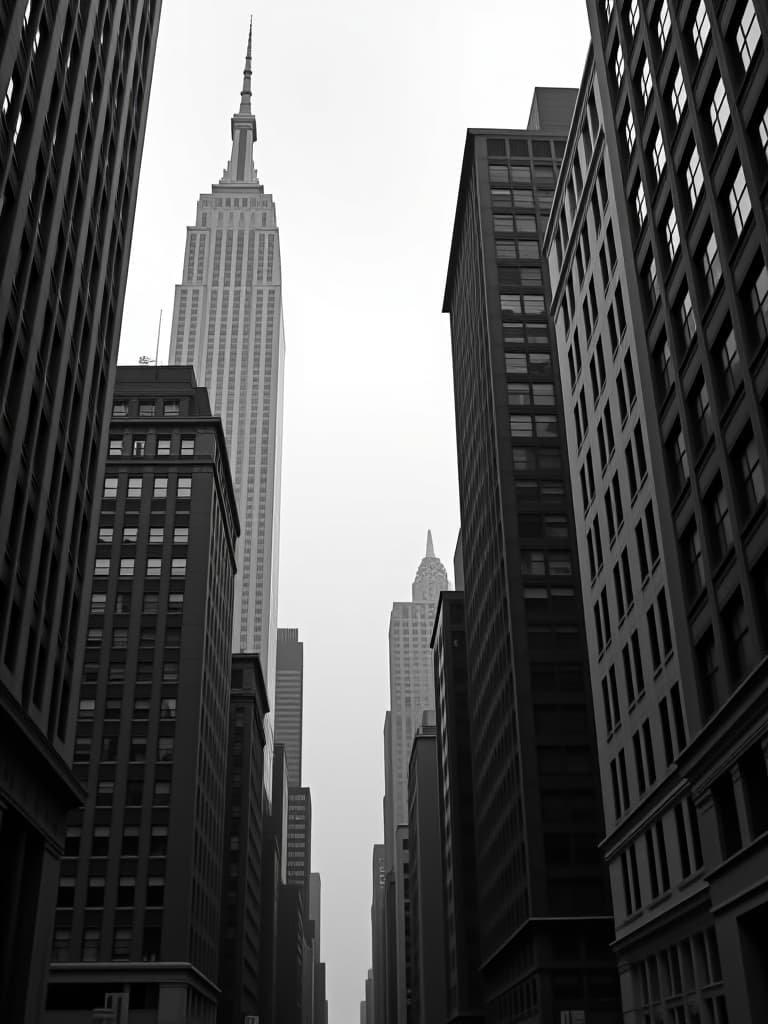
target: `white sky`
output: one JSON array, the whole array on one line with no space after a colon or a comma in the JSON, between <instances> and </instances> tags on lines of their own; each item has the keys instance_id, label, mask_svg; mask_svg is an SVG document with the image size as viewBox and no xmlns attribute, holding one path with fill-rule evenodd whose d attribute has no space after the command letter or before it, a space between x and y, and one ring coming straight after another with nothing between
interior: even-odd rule
<instances>
[{"instance_id":1,"label":"white sky","mask_svg":"<svg viewBox=\"0 0 768 1024\"><path fill-rule=\"evenodd\" d=\"M167 362L174 289L181 276L187 225L194 221L197 196L220 178L230 152L230 118L238 104L249 15L254 15L254 110L259 128L254 157L262 184L275 198L280 233L287 349L285 388L279 625L298 628L304 644L305 704L303 784L311 786L313 805L312 867L322 874L322 937L331 1024L357 1024L369 960L372 843L382 841L383 721L388 702L387 626L393 600L410 600L410 587L431 527L437 552L453 580L452 558L459 524L449 323L441 308L466 128L525 128L534 85L579 86L589 34L583 0L391 0L375 4L367 0L232 0L165 0L151 97L120 351L120 363L154 356L159 312L164 310L159 361Z\"/></svg>"}]
</instances>

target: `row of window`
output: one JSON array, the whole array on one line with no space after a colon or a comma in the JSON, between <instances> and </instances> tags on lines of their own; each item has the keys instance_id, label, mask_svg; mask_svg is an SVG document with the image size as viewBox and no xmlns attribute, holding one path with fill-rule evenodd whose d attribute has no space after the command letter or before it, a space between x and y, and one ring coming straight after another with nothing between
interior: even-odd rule
<instances>
[{"instance_id":1,"label":"row of window","mask_svg":"<svg viewBox=\"0 0 768 1024\"><path fill-rule=\"evenodd\" d=\"M189 539L189 526L175 525L169 538L173 544L186 544ZM148 538L148 543L152 545L163 544L166 538L166 531L164 526L150 526ZM136 544L138 539L138 526L124 526L121 535L122 544ZM112 544L115 538L114 528L110 526L101 526L98 532L98 543L103 544ZM188 516L178 516L176 522L188 521Z\"/></svg>"},{"instance_id":2,"label":"row of window","mask_svg":"<svg viewBox=\"0 0 768 1024\"><path fill-rule=\"evenodd\" d=\"M116 594L113 609L115 615L127 615L131 613L132 604L130 591L121 591ZM148 591L142 595L142 614L158 614L161 606L159 593ZM91 596L90 614L100 616L106 614L107 596L105 592L93 592ZM183 592L177 591L170 591L167 598L167 612L172 613L179 613L183 612L184 596Z\"/></svg>"},{"instance_id":3,"label":"row of window","mask_svg":"<svg viewBox=\"0 0 768 1024\"><path fill-rule=\"evenodd\" d=\"M145 763L147 759L147 736L131 736L128 752L128 762L133 763ZM174 737L167 735L158 736L155 762L172 762L174 753ZM100 762L115 762L118 758L118 743L120 739L116 736L108 735L103 737L100 754ZM75 743L74 763L86 763L90 761L92 756L91 746L92 740L91 736L77 736Z\"/></svg>"},{"instance_id":4,"label":"row of window","mask_svg":"<svg viewBox=\"0 0 768 1024\"><path fill-rule=\"evenodd\" d=\"M182 578L186 576L187 561L186 557L173 557L170 561L170 577ZM119 559L118 573L120 577L133 577L137 559L130 557ZM108 577L111 572L111 562L109 558L100 557L95 560L94 577ZM162 575L162 558L147 558L145 576L158 577Z\"/></svg>"},{"instance_id":5,"label":"row of window","mask_svg":"<svg viewBox=\"0 0 768 1024\"><path fill-rule=\"evenodd\" d=\"M169 400L140 400L136 402L119 398L113 403L112 417L127 417L132 408L137 409L139 417L154 417L160 415L167 417L177 417L181 415L181 401L177 399Z\"/></svg>"},{"instance_id":6,"label":"row of window","mask_svg":"<svg viewBox=\"0 0 768 1024\"><path fill-rule=\"evenodd\" d=\"M106 879L102 876L90 876L87 882L85 908L105 907L106 902ZM164 900L165 880L162 875L150 875L147 879L145 894L145 907L162 907ZM136 900L136 879L132 876L120 876L116 898L116 907L134 907ZM59 879L58 908L74 907L75 887L76 881L74 877L64 876ZM96 955L82 959L98 959ZM84 934L88 935L91 929L86 929Z\"/></svg>"},{"instance_id":7,"label":"row of window","mask_svg":"<svg viewBox=\"0 0 768 1024\"><path fill-rule=\"evenodd\" d=\"M108 453L110 457L117 457L125 454L135 456L142 456L155 454L157 456L169 456L177 453L172 451L175 446L174 439L169 436L157 436L154 440L154 453L152 449L152 439L148 440L147 435L133 435L129 438L118 436L110 436ZM179 440L178 454L183 457L189 457L195 455L195 438L182 436Z\"/></svg>"},{"instance_id":8,"label":"row of window","mask_svg":"<svg viewBox=\"0 0 768 1024\"><path fill-rule=\"evenodd\" d=\"M168 497L169 481L168 477L157 477L152 478L152 498L164 498ZM127 479L126 498L141 498L143 487L143 477L130 477ZM176 497L181 498L191 498L192 477L179 477L176 482ZM106 499L118 497L119 477L106 477L104 481L103 497Z\"/></svg>"}]
</instances>

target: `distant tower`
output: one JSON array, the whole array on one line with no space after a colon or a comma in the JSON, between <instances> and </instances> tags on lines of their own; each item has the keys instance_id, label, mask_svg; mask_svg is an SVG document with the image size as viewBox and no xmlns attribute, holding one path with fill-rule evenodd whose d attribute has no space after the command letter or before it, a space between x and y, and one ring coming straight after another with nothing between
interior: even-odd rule
<instances>
[{"instance_id":1,"label":"distant tower","mask_svg":"<svg viewBox=\"0 0 768 1024\"><path fill-rule=\"evenodd\" d=\"M284 746L286 756L289 786L298 788L301 784L303 704L303 644L298 638L298 628L279 628L277 637L276 680L274 714L274 730L275 742Z\"/></svg>"},{"instance_id":2,"label":"distant tower","mask_svg":"<svg viewBox=\"0 0 768 1024\"><path fill-rule=\"evenodd\" d=\"M419 566L412 587L412 602L394 602L390 619L389 642L392 763L393 781L393 825L406 824L408 820L407 790L409 757L414 735L424 711L434 710L434 680L430 641L439 594L450 587L447 573L441 561L435 556L431 532L427 532L426 553Z\"/></svg>"},{"instance_id":3,"label":"distant tower","mask_svg":"<svg viewBox=\"0 0 768 1024\"><path fill-rule=\"evenodd\" d=\"M249 32L240 107L232 119L232 147L230 160L218 185L199 197L195 226L188 228L182 282L176 289L170 353L171 363L193 364L198 380L208 387L212 408L223 420L241 521L233 628L233 651L259 653L265 674L270 707L274 707L277 618L277 595L284 346L279 241L274 203L260 184L252 158L257 126L251 110L251 70L252 36ZM272 727L268 718L264 784L271 785Z\"/></svg>"}]
</instances>

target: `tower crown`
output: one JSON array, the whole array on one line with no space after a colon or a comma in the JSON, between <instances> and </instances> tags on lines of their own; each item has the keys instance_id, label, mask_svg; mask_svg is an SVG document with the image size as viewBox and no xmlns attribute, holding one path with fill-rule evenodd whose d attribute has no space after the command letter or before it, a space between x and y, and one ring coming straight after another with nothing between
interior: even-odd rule
<instances>
[{"instance_id":1,"label":"tower crown","mask_svg":"<svg viewBox=\"0 0 768 1024\"><path fill-rule=\"evenodd\" d=\"M437 603L440 591L449 589L449 582L446 570L439 558L435 556L431 530L428 530L426 548L426 553L419 566L412 587L412 601L417 602L426 602Z\"/></svg>"},{"instance_id":2,"label":"tower crown","mask_svg":"<svg viewBox=\"0 0 768 1024\"><path fill-rule=\"evenodd\" d=\"M232 149L230 159L220 184L234 184L239 183L258 184L257 174L253 161L253 146L257 137L257 129L256 120L251 108L252 91L251 87L252 71L252 17L249 30L239 108L231 120Z\"/></svg>"}]
</instances>

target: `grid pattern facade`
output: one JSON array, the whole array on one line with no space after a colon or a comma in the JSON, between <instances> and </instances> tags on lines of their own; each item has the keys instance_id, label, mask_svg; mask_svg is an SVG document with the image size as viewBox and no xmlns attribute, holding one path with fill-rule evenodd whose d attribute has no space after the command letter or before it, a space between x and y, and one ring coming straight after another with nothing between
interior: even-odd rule
<instances>
[{"instance_id":1,"label":"grid pattern facade","mask_svg":"<svg viewBox=\"0 0 768 1024\"><path fill-rule=\"evenodd\" d=\"M72 751L77 683L82 658L89 563L93 553L92 510L103 470L101 440L115 365L154 52L160 11L154 0L106 5L93 2L5 0L0 6L0 350L0 580L0 684L3 712L0 727L2 880L0 884L0 914L5 922L0 942L0 999L9 1020L37 1019L52 919L54 879L64 813L79 797L68 772ZM22 913L12 890L22 894ZM33 951L34 933L41 941Z\"/></svg>"},{"instance_id":2,"label":"grid pattern facade","mask_svg":"<svg viewBox=\"0 0 768 1024\"><path fill-rule=\"evenodd\" d=\"M301 886L303 894L303 904L309 916L309 884L311 865L311 797L309 787L288 787L288 820L286 870L287 884Z\"/></svg>"},{"instance_id":3,"label":"grid pattern facade","mask_svg":"<svg viewBox=\"0 0 768 1024\"><path fill-rule=\"evenodd\" d=\"M203 1023L215 1020L218 968L231 653L230 648L237 520L221 425L211 416L206 391L197 389L190 369L119 368L117 377L95 557L86 650L75 735L74 771L88 793L86 806L68 817L56 912L48 1009L89 1009L97 1005L101 974L125 962L124 982L135 979L147 1008L157 1007L163 986L173 980L155 966L151 981L135 969L135 964L168 962L171 976L187 963L186 1004L178 1010Z\"/></svg>"},{"instance_id":4,"label":"grid pattern facade","mask_svg":"<svg viewBox=\"0 0 768 1024\"><path fill-rule=\"evenodd\" d=\"M283 745L286 757L289 785L297 787L301 785L303 707L303 644L298 639L298 629L287 629L279 628L277 636L277 652L274 727L275 742Z\"/></svg>"},{"instance_id":5,"label":"grid pattern facade","mask_svg":"<svg viewBox=\"0 0 768 1024\"><path fill-rule=\"evenodd\" d=\"M602 768L619 957L632 968L623 974L623 1005L632 1020L689 1012L711 1022L763 1019L767 1000L748 986L744 972L768 970L754 938L768 919L765 900L741 891L763 853L767 825L756 798L767 778L768 719L763 704L768 629L764 613L768 526L765 506L768 271L764 201L768 147L768 65L765 58L766 10L753 3L590 3L594 64L590 58L549 235L565 394L570 393L569 438L573 446L585 604L594 608L590 647L598 731L605 740ZM649 927L663 911L667 930L650 938ZM726 898L730 909L713 917L712 906ZM607 428L607 414L613 416L615 446ZM593 312L589 281L598 295Z\"/></svg>"},{"instance_id":6,"label":"grid pattern facade","mask_svg":"<svg viewBox=\"0 0 768 1024\"><path fill-rule=\"evenodd\" d=\"M233 655L227 776L226 846L222 896L222 923L219 983L222 993L218 1018L219 1024L239 1024L245 1015L256 1015L261 1009L262 883L262 861L265 805L263 779L264 717L267 709L265 688L260 663L257 655Z\"/></svg>"},{"instance_id":7,"label":"grid pattern facade","mask_svg":"<svg viewBox=\"0 0 768 1024\"><path fill-rule=\"evenodd\" d=\"M270 708L274 708L277 630L277 600L284 340L279 239L274 202L260 183L252 159L257 126L251 112L251 44L249 40L240 111L232 119L232 156L220 182L199 198L195 225L188 229L182 281L176 288L169 362L193 365L198 378L208 389L214 413L221 416L227 442L242 528L239 544L232 650L259 653L265 673ZM271 783L272 722L267 718L266 779L268 790Z\"/></svg>"},{"instance_id":8,"label":"grid pattern facade","mask_svg":"<svg viewBox=\"0 0 768 1024\"><path fill-rule=\"evenodd\" d=\"M613 1013L618 1002L616 978L608 945L612 931L607 887L597 848L602 832L602 814L586 655L556 347L547 309L549 281L540 248L566 138L560 133L544 131L468 133L445 300L451 322L470 690L470 727L477 865L479 942L487 1020L547 1019L570 1009Z\"/></svg>"},{"instance_id":9,"label":"grid pattern facade","mask_svg":"<svg viewBox=\"0 0 768 1024\"><path fill-rule=\"evenodd\" d=\"M470 760L470 745L468 699L468 674L463 592L441 594L436 616L432 642L434 660L439 799L441 822L444 893L443 918L445 922L446 973L446 1007L449 1020L478 1013L481 1002L478 969L477 945L475 856L473 831L474 819L471 771L466 770Z\"/></svg>"}]
</instances>

